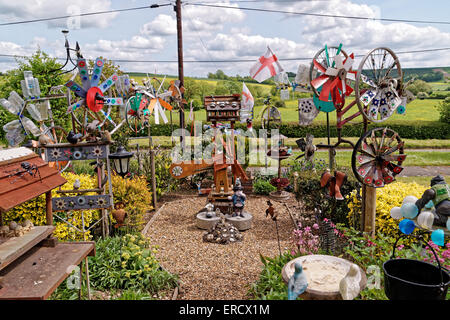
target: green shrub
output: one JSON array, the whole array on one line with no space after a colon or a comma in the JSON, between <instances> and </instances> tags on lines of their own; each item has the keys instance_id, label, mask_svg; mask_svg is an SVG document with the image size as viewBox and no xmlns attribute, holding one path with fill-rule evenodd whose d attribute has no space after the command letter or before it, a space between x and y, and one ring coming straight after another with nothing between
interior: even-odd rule
<instances>
[{"instance_id":1,"label":"green shrub","mask_svg":"<svg viewBox=\"0 0 450 320\"><path fill-rule=\"evenodd\" d=\"M342 223L349 226L347 216L350 210L348 205L352 200L346 197L354 190L360 188L360 183L354 178L352 173L347 169L340 168L339 170L345 172L347 176L346 182L342 185L340 189L345 200L337 200L333 197L329 197L328 188L322 188L320 185L320 179L323 171L318 172L310 171L298 171L299 177L297 180L297 198L302 199L307 210L312 211L317 208L322 209L322 217L330 219L336 223Z\"/></svg>"},{"instance_id":2,"label":"green shrub","mask_svg":"<svg viewBox=\"0 0 450 320\"><path fill-rule=\"evenodd\" d=\"M285 102L283 100L279 100L275 102L274 105L277 108L285 108L286 106Z\"/></svg>"},{"instance_id":3,"label":"green shrub","mask_svg":"<svg viewBox=\"0 0 450 320\"><path fill-rule=\"evenodd\" d=\"M271 258L260 255L261 260L263 264L263 269L260 274L258 281L252 284L248 293L252 299L271 300L286 300L288 291L287 287L282 278L282 269L284 265L295 257L291 253L287 252L282 255Z\"/></svg>"},{"instance_id":4,"label":"green shrub","mask_svg":"<svg viewBox=\"0 0 450 320\"><path fill-rule=\"evenodd\" d=\"M429 121L419 122L416 121L412 122L405 122L397 124L387 124L369 123L368 130L385 125L398 133L402 139L450 139L450 126L439 121ZM280 127L280 133L290 138L298 138L305 137L308 132L315 137L327 137L327 128L325 123L318 122L305 127L300 125L296 122L283 122ZM342 137L361 137L363 126L362 124L355 124L353 125L347 125L342 128ZM152 136L172 136L172 130L170 124L161 124L159 125L152 125L151 130ZM258 120L253 123L253 129L257 135L260 128L260 121ZM246 130L246 125L236 121L234 129ZM336 125L330 127L331 136L336 138L337 134ZM173 124L173 129L179 128L178 124ZM146 133L143 133L139 136L146 136ZM190 123L186 126L190 128Z\"/></svg>"},{"instance_id":5,"label":"green shrub","mask_svg":"<svg viewBox=\"0 0 450 320\"><path fill-rule=\"evenodd\" d=\"M154 293L163 290L174 288L177 282L177 277L161 269L155 257L156 247L150 245L150 241L139 233L134 234L128 234L123 237L111 237L99 240L96 244L96 256L89 258L90 277L91 285L95 288L100 290L119 289L127 289L144 290Z\"/></svg>"},{"instance_id":6,"label":"green shrub","mask_svg":"<svg viewBox=\"0 0 450 320\"><path fill-rule=\"evenodd\" d=\"M438 110L440 114L440 118L439 119L442 123L449 124L450 122L450 97L448 97L443 101L442 101L436 106L435 106L437 110Z\"/></svg>"},{"instance_id":7,"label":"green shrub","mask_svg":"<svg viewBox=\"0 0 450 320\"><path fill-rule=\"evenodd\" d=\"M425 92L418 92L417 97L422 100L429 97L429 95Z\"/></svg>"},{"instance_id":8,"label":"green shrub","mask_svg":"<svg viewBox=\"0 0 450 320\"><path fill-rule=\"evenodd\" d=\"M271 192L275 191L276 189L269 181L261 179L257 179L253 184L253 192L256 194L267 195Z\"/></svg>"}]
</instances>

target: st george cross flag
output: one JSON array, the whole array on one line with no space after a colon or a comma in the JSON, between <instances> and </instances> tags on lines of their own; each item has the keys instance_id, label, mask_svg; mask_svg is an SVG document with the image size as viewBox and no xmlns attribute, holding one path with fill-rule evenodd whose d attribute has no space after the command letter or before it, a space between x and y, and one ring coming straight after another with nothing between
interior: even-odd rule
<instances>
[{"instance_id":1,"label":"st george cross flag","mask_svg":"<svg viewBox=\"0 0 450 320\"><path fill-rule=\"evenodd\" d=\"M276 56L272 51L269 46L268 46L265 54L259 58L256 64L251 67L250 72L250 76L254 79L260 83L270 78L285 70L281 66Z\"/></svg>"},{"instance_id":2,"label":"st george cross flag","mask_svg":"<svg viewBox=\"0 0 450 320\"><path fill-rule=\"evenodd\" d=\"M240 116L240 120L243 124L244 123L248 120L246 119L252 118L252 114L254 103L254 99L250 91L247 87L243 81L242 97L241 104Z\"/></svg>"}]
</instances>

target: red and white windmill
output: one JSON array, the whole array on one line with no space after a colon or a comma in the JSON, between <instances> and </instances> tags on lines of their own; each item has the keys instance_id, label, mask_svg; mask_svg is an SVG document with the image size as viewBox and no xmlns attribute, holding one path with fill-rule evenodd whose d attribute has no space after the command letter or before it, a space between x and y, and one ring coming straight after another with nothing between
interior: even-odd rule
<instances>
[{"instance_id":1,"label":"red and white windmill","mask_svg":"<svg viewBox=\"0 0 450 320\"><path fill-rule=\"evenodd\" d=\"M354 57L353 53L344 59L341 55L336 55L334 58L334 62L332 66L326 68L314 58L313 62L315 67L322 74L311 81L311 85L317 90L322 86L319 97L319 100L324 101L329 101L330 92L332 100L335 105L344 103L343 97L348 96L353 92L353 88L347 84L347 80L355 81L357 72L351 69L354 61Z\"/></svg>"}]
</instances>

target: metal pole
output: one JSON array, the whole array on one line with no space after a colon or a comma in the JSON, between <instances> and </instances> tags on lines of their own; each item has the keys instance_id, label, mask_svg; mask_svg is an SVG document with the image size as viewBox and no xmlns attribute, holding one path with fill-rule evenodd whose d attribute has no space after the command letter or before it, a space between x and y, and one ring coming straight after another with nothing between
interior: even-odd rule
<instances>
[{"instance_id":1,"label":"metal pole","mask_svg":"<svg viewBox=\"0 0 450 320\"><path fill-rule=\"evenodd\" d=\"M184 80L183 57L183 51L182 28L181 4L181 0L176 0L176 4L174 7L174 11L176 12L177 28L177 35L178 57L178 77L180 81L180 89L184 84ZM184 129L185 124L184 113L184 106L182 102L180 105L180 129ZM182 148L184 147L184 143L183 134L180 137L180 143Z\"/></svg>"},{"instance_id":2,"label":"metal pole","mask_svg":"<svg viewBox=\"0 0 450 320\"><path fill-rule=\"evenodd\" d=\"M329 148L329 165L330 171L333 171L334 167L335 157L335 149L332 147ZM327 123L327 142L329 146L331 145L331 136L329 120L329 114L327 111L326 115Z\"/></svg>"}]
</instances>

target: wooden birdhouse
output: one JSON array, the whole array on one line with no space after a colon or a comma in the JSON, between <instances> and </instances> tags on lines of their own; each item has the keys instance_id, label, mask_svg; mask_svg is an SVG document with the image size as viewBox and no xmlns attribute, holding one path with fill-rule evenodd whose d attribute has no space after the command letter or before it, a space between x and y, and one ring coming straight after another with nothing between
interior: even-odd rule
<instances>
[{"instance_id":1,"label":"wooden birdhouse","mask_svg":"<svg viewBox=\"0 0 450 320\"><path fill-rule=\"evenodd\" d=\"M241 102L239 94L235 94L228 96L208 96L204 98L204 105L206 109L207 115L207 121L215 122L218 121L239 121L240 117Z\"/></svg>"}]
</instances>

